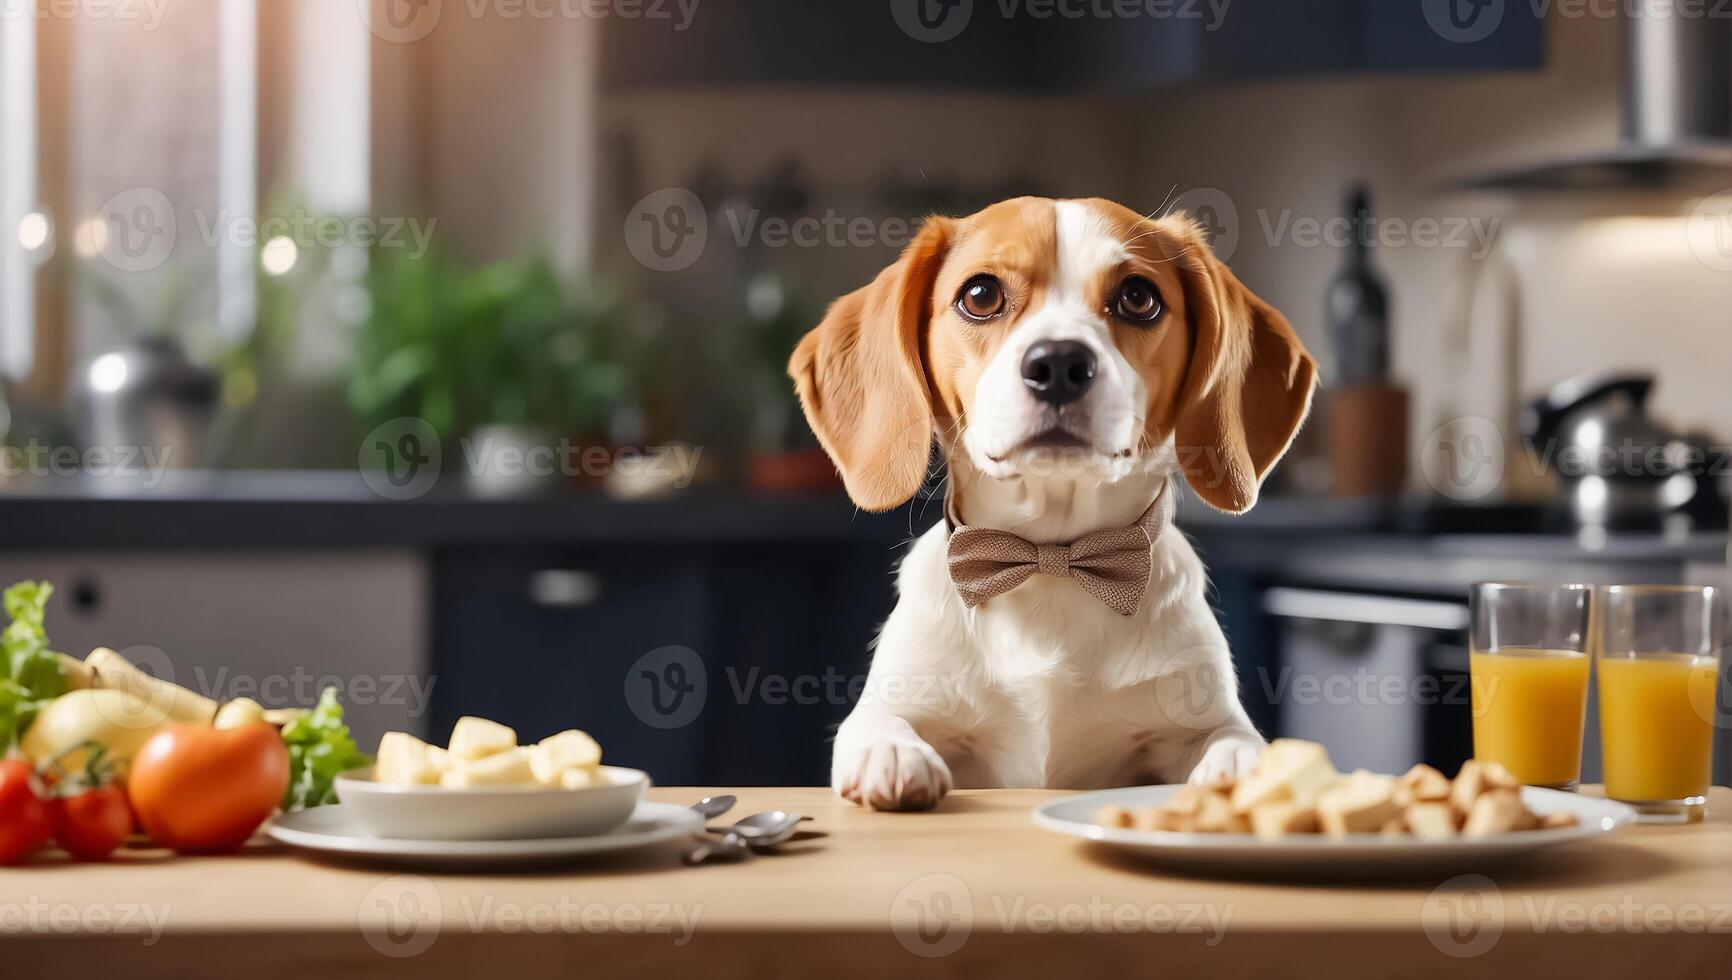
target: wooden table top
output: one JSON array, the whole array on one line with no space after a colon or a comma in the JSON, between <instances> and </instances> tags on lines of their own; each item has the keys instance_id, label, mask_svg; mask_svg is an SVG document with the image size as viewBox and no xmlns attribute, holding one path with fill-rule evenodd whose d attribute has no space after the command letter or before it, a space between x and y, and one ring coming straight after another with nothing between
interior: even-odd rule
<instances>
[{"instance_id":1,"label":"wooden table top","mask_svg":"<svg viewBox=\"0 0 1732 980\"><path fill-rule=\"evenodd\" d=\"M1437 880L1327 885L1182 877L1031 826L1028 811L1057 792L1010 790L958 792L933 814L874 814L840 802L825 788L739 789L739 814L780 807L813 815L816 836L745 864L683 867L676 846L533 873L438 874L312 861L265 842L233 857L195 859L137 850L109 864L73 864L48 857L22 869L0 869L0 949L8 976L296 976L403 974L417 976L750 976L1051 976L1082 966L1105 978L1160 971L1176 976L1515 976L1732 977L1732 789L1713 789L1708 821L1694 826L1634 826L1596 842L1565 845L1447 892ZM658 787L655 799L688 803L712 790Z\"/></svg>"}]
</instances>

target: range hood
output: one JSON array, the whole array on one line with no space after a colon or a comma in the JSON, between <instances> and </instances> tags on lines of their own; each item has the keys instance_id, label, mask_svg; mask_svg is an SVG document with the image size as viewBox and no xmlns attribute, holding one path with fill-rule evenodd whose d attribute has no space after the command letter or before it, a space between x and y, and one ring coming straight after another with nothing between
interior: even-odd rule
<instances>
[{"instance_id":1,"label":"range hood","mask_svg":"<svg viewBox=\"0 0 1732 980\"><path fill-rule=\"evenodd\" d=\"M1723 18L1703 15L1705 8L1691 0L1647 0L1624 16L1624 73L1622 93L1622 141L1604 152L1521 166L1464 180L1462 186L1487 189L1574 190L1650 188L1732 175L1732 34Z\"/></svg>"}]
</instances>

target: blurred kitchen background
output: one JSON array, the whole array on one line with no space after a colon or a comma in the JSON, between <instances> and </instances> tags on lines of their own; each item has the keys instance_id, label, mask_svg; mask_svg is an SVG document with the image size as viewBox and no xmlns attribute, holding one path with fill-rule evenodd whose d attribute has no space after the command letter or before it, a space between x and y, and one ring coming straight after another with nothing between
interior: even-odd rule
<instances>
[{"instance_id":1,"label":"blurred kitchen background","mask_svg":"<svg viewBox=\"0 0 1732 980\"><path fill-rule=\"evenodd\" d=\"M0 5L0 578L50 578L58 587L49 633L69 653L104 644L210 694L297 703L338 682L364 742L391 726L443 737L460 713L496 716L532 738L576 723L595 732L612 757L671 784L823 782L830 730L860 690L873 629L889 610L894 549L940 516L930 498L884 516L854 510L799 415L782 366L830 299L869 280L929 213L964 213L1013 194L1110 197L1145 212L1189 210L1245 283L1286 313L1326 371L1316 413L1253 514L1225 519L1188 500L1179 517L1209 563L1248 705L1264 731L1324 739L1341 767L1453 766L1469 754L1465 586L1474 580L1727 581L1725 454L1732 422L1732 24L1709 4L1410 0L831 0L130 0Z\"/></svg>"}]
</instances>

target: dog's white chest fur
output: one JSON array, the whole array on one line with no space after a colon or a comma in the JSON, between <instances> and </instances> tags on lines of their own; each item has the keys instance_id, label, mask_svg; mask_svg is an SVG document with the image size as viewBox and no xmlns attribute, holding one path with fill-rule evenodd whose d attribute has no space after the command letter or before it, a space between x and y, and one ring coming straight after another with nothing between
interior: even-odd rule
<instances>
[{"instance_id":1,"label":"dog's white chest fur","mask_svg":"<svg viewBox=\"0 0 1732 980\"><path fill-rule=\"evenodd\" d=\"M873 769L872 747L908 728L940 758L956 786L1086 788L1185 779L1223 727L1256 739L1239 706L1226 643L1205 601L1203 568L1183 536L1171 529L1154 544L1152 577L1136 615L1121 617L1068 579L1040 576L969 611L951 584L945 557L947 530L940 524L913 544L897 581L903 597L881 635L865 698L839 734L834 774L839 790L846 780L888 778L893 796L899 774ZM898 751L897 769L920 769Z\"/></svg>"}]
</instances>

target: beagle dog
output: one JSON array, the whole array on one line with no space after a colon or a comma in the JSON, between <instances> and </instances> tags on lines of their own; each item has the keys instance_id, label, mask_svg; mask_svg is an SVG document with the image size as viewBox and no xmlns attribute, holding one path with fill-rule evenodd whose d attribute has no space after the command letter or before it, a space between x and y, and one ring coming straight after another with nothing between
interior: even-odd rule
<instances>
[{"instance_id":1,"label":"beagle dog","mask_svg":"<svg viewBox=\"0 0 1732 980\"><path fill-rule=\"evenodd\" d=\"M960 219L930 218L898 260L867 286L837 300L795 350L789 367L807 419L860 507L881 512L908 502L924 484L934 440L948 467L947 517L913 543L898 573L898 603L881 631L863 695L835 738L831 785L843 798L877 810L933 808L953 786L1095 788L1150 782L1209 781L1245 773L1265 744L1241 707L1227 643L1208 602L1204 568L1184 535L1165 527L1178 477L1215 509L1238 514L1253 506L1262 480L1286 450L1309 409L1317 368L1285 318L1245 288L1211 252L1199 226L1183 214L1150 219L1109 201L1019 198Z\"/></svg>"}]
</instances>

